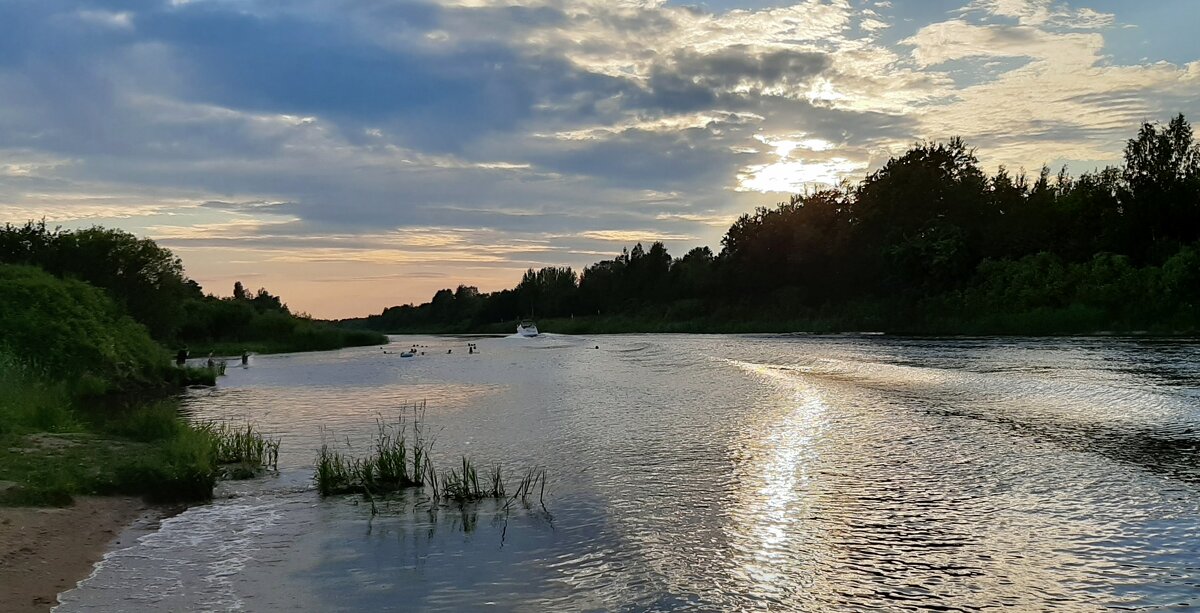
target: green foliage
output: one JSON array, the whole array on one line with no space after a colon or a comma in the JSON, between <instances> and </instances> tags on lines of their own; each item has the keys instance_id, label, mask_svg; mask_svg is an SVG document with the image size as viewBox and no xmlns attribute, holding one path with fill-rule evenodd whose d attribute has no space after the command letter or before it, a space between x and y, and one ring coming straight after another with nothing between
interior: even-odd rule
<instances>
[{"instance_id":1,"label":"green foliage","mask_svg":"<svg viewBox=\"0 0 1200 613\"><path fill-rule=\"evenodd\" d=\"M48 434L36 419L26 419L0 432L0 479L19 483L0 499L0 504L35 505L68 505L72 496L80 494L122 494L143 496L154 501L169 502L209 500L217 478L249 478L277 465L279 441L264 436L249 425L240 428L214 423L191 426L183 420L174 401L163 401L102 412L90 411L85 407L70 407L64 395L54 412L66 414L55 434ZM7 424L14 415L0 414Z\"/></svg>"},{"instance_id":2,"label":"green foliage","mask_svg":"<svg viewBox=\"0 0 1200 613\"><path fill-rule=\"evenodd\" d=\"M185 276L181 260L150 239L140 238L123 231L96 227L74 231L46 227L44 222L30 222L18 227L7 223L0 231L0 264L36 266L59 278L81 281L108 294L102 312L126 315L146 328L153 339L172 346L258 343L278 351L303 351L333 349L353 345L381 344L387 341L381 335L364 332L353 333L301 316L294 316L281 298L262 288L250 293L238 281L234 288L234 296L226 299L203 295L200 286ZM90 295L87 300L104 302ZM82 339L80 345L88 345L88 339ZM15 295L13 300L30 298ZM69 317L74 311L58 314ZM92 355L87 361L98 362Z\"/></svg>"},{"instance_id":3,"label":"green foliage","mask_svg":"<svg viewBox=\"0 0 1200 613\"><path fill-rule=\"evenodd\" d=\"M147 239L140 239L127 232L99 227L73 231L48 228L44 222L30 222L22 226L7 224L0 231L0 264L24 264L37 266L58 277L77 279L104 290L119 307L148 329L155 338L164 339L171 337L180 322L182 301L190 297L199 297L199 287L185 277L181 261L168 250Z\"/></svg>"},{"instance_id":4,"label":"green foliage","mask_svg":"<svg viewBox=\"0 0 1200 613\"><path fill-rule=\"evenodd\" d=\"M179 436L188 426L182 422L173 402L161 401L125 409L115 410L103 415L96 416L100 430L106 433L141 442L153 442L171 439Z\"/></svg>"},{"instance_id":5,"label":"green foliage","mask_svg":"<svg viewBox=\"0 0 1200 613\"><path fill-rule=\"evenodd\" d=\"M344 347L385 344L386 337L376 332L345 329L291 314L282 304L279 309L258 305L247 299L205 297L201 300L189 301L185 306L185 322L179 332L179 342L188 345L194 355L211 351L219 355L237 355L244 351L268 353L326 350Z\"/></svg>"},{"instance_id":6,"label":"green foliage","mask_svg":"<svg viewBox=\"0 0 1200 613\"><path fill-rule=\"evenodd\" d=\"M168 502L203 500L210 500L219 472L217 467L212 436L205 431L192 428L183 428L175 436L147 449L142 453L122 457L113 470L111 480L103 485L100 491L133 495L142 495L153 501Z\"/></svg>"},{"instance_id":7,"label":"green foliage","mask_svg":"<svg viewBox=\"0 0 1200 613\"><path fill-rule=\"evenodd\" d=\"M80 382L83 388L94 392L107 383L118 386L136 383L146 384L157 380L166 363L166 354L149 336L145 328L126 317L105 293L79 281L59 279L38 269L27 266L0 265L0 342L7 351L55 379Z\"/></svg>"},{"instance_id":8,"label":"green foliage","mask_svg":"<svg viewBox=\"0 0 1200 613\"><path fill-rule=\"evenodd\" d=\"M78 425L73 415L68 409L69 395L65 386L51 384L42 379L29 365L19 360L6 351L0 349L0 388L3 392L0 396L0 436L34 431L55 432L64 432L76 430Z\"/></svg>"},{"instance_id":9,"label":"green foliage","mask_svg":"<svg viewBox=\"0 0 1200 613\"><path fill-rule=\"evenodd\" d=\"M191 427L181 419L173 402L130 403L131 399L148 394L159 396L173 386L212 382L223 372L223 363L211 368L171 368L165 351L151 336L146 326L167 330L179 324L171 310L183 300L199 300L199 288L184 279L178 261L149 241L98 228L73 233L47 230L42 223L16 228L7 225L0 233L0 261L33 262L64 276L58 277L32 265L0 264L0 396L0 480L17 482L0 500L4 504L68 504L74 494L132 493L163 501L210 499L214 482L222 474L242 475L275 465L279 444L252 431L213 426ZM275 318L292 318L275 298L261 291L257 308ZM338 340L349 334L335 329L328 335Z\"/></svg>"}]
</instances>

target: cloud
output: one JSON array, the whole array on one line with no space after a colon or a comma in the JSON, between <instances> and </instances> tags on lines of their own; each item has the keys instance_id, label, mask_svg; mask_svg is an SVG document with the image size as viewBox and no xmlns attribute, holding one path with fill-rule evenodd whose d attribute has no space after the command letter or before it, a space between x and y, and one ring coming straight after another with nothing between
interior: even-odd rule
<instances>
[{"instance_id":1,"label":"cloud","mask_svg":"<svg viewBox=\"0 0 1200 613\"><path fill-rule=\"evenodd\" d=\"M901 42L914 46L913 57L922 67L934 66L953 60L984 57L1016 57L1051 59L1060 64L1092 65L1104 45L1103 36L1095 33L1055 33L1029 26L988 26L971 24L961 20L952 20L923 27L916 35Z\"/></svg>"},{"instance_id":2,"label":"cloud","mask_svg":"<svg viewBox=\"0 0 1200 613\"><path fill-rule=\"evenodd\" d=\"M1089 30L1109 28L1115 24L1115 15L1101 12L1088 8L1073 9L1066 4L1057 0L974 0L961 12L966 13L978 11L990 16L1015 19L1019 24L1037 27L1056 27Z\"/></svg>"},{"instance_id":3,"label":"cloud","mask_svg":"<svg viewBox=\"0 0 1200 613\"><path fill-rule=\"evenodd\" d=\"M592 230L579 233L579 237L608 242L614 242L622 245L640 242L649 243L657 241L671 241L692 240L696 238L688 235L664 233L652 230Z\"/></svg>"},{"instance_id":4,"label":"cloud","mask_svg":"<svg viewBox=\"0 0 1200 613\"><path fill-rule=\"evenodd\" d=\"M74 15L82 21L88 23L116 29L127 30L133 29L134 26L131 12L123 11L118 12L99 10L81 10Z\"/></svg>"},{"instance_id":5,"label":"cloud","mask_svg":"<svg viewBox=\"0 0 1200 613\"><path fill-rule=\"evenodd\" d=\"M182 253L197 278L223 283L237 274L281 275L300 309L308 301L340 313L327 291L306 286L309 266L330 278L399 275L423 293L441 279L503 287L506 272L540 264L580 266L633 241L667 240L673 251L715 242L736 215L788 192L859 177L919 139L964 136L987 162L1030 167L1057 160L1114 161L1137 123L1181 111L1200 115L1200 56L1173 63L1125 57L1113 51L1113 32L1127 24L1086 0L964 0L947 13L910 3L796 0L789 5L713 10L657 1L555 0L266 1L43 2L0 3L0 216L16 221L44 215L58 223L110 223L162 238ZM352 287L377 301L401 299L363 284ZM1200 17L1187 7L1176 18Z\"/></svg>"}]
</instances>

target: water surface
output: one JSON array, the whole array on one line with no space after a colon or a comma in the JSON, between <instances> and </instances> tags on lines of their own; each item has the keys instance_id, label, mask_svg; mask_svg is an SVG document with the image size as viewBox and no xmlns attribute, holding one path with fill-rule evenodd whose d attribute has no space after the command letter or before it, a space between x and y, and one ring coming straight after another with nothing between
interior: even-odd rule
<instances>
[{"instance_id":1,"label":"water surface","mask_svg":"<svg viewBox=\"0 0 1200 613\"><path fill-rule=\"evenodd\" d=\"M194 392L185 404L195 418L248 421L283 439L279 476L221 486L218 500L165 521L160 530L108 555L89 579L64 596L60 610L305 609L677 610L1056 609L1200 607L1200 351L1194 343L1111 339L1002 339L931 340L860 337L632 335L580 337L475 338L481 353L468 356L465 338L397 337L393 346L252 358L249 368L232 368L216 389ZM512 473L533 465L547 468L546 515L537 505L505 514L494 503L432 512L415 493L392 500L377 518L354 496L321 500L312 488L312 461L322 443L366 451L377 425L415 401L426 401L425 424L436 439L435 458L448 468L464 452L482 464L500 463ZM398 346L425 345L423 357L399 358Z\"/></svg>"}]
</instances>

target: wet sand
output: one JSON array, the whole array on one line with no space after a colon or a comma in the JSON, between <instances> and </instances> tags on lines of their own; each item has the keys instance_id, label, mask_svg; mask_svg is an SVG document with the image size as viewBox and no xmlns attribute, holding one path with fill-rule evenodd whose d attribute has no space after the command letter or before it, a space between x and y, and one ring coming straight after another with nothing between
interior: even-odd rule
<instances>
[{"instance_id":1,"label":"wet sand","mask_svg":"<svg viewBox=\"0 0 1200 613\"><path fill-rule=\"evenodd\" d=\"M132 540L133 536L123 534L128 526L142 522L156 522L168 513L162 508L148 506L140 498L120 497L78 497L72 507L49 508L0 507L0 612L46 611L58 604L57 595L88 576L110 546L123 544L118 540Z\"/></svg>"}]
</instances>

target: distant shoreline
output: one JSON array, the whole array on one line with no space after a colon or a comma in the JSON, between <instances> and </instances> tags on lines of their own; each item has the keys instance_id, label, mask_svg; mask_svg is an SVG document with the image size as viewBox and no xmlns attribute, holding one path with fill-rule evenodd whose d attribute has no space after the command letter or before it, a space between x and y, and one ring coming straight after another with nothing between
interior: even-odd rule
<instances>
[{"instance_id":1,"label":"distant shoreline","mask_svg":"<svg viewBox=\"0 0 1200 613\"><path fill-rule=\"evenodd\" d=\"M883 336L897 338L960 338L983 337L1017 338L1024 337L1049 338L1070 338L1200 339L1200 331L1192 330L1168 331L1142 330L1106 330L1049 332L1041 331L1019 331L970 330L958 331L886 330L865 328L860 330L818 330L790 329L783 325L747 323L711 324L691 322L658 322L622 327L612 325L608 322L598 322L585 318L538 321L539 329L544 333L575 335L640 334L685 334L708 335L765 334L824 337L860 337ZM498 329L499 324L492 324L481 328L463 329L440 327L378 331L387 335L421 335L472 338L503 337L512 335L512 331Z\"/></svg>"}]
</instances>

